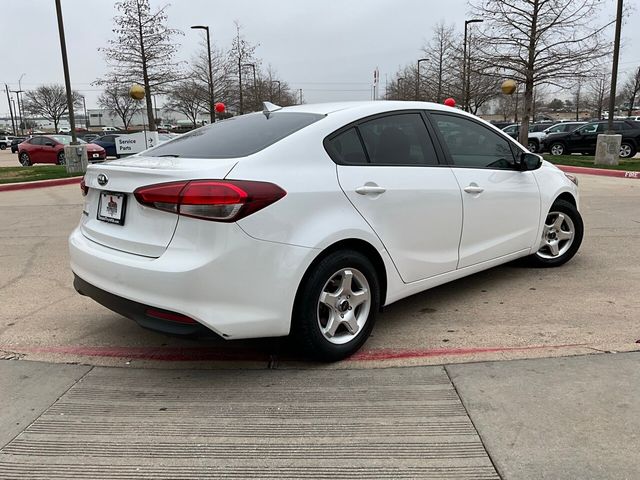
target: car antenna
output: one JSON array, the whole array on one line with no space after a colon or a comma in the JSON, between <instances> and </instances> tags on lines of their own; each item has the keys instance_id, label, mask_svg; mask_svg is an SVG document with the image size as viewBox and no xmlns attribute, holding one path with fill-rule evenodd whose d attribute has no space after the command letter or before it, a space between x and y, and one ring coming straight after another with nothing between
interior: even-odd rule
<instances>
[{"instance_id":1,"label":"car antenna","mask_svg":"<svg viewBox=\"0 0 640 480\"><path fill-rule=\"evenodd\" d=\"M274 104L270 102L263 102L263 113L267 118L268 119L270 114L274 112L282 109L283 107Z\"/></svg>"}]
</instances>

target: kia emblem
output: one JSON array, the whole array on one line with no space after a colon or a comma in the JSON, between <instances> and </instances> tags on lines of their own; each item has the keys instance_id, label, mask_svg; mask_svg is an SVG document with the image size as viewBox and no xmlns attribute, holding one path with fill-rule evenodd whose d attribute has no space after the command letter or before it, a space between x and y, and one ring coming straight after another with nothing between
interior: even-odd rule
<instances>
[{"instance_id":1,"label":"kia emblem","mask_svg":"<svg viewBox=\"0 0 640 480\"><path fill-rule=\"evenodd\" d=\"M108 178L105 174L101 173L97 176L97 180L99 184L99 185L103 186L107 184L108 182Z\"/></svg>"}]
</instances>

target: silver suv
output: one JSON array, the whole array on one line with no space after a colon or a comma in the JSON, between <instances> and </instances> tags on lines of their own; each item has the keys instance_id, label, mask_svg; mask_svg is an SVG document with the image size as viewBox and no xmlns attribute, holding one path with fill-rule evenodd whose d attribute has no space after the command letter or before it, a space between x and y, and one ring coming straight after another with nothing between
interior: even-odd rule
<instances>
[{"instance_id":1,"label":"silver suv","mask_svg":"<svg viewBox=\"0 0 640 480\"><path fill-rule=\"evenodd\" d=\"M4 150L9 147L10 147L12 139L15 137L11 136L7 136L4 135L0 136L0 150Z\"/></svg>"}]
</instances>

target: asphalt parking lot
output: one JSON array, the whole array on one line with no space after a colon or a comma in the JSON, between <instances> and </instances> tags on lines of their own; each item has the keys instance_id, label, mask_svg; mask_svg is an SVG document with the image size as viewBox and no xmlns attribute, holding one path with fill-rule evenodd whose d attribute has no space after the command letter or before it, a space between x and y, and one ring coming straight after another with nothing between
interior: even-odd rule
<instances>
[{"instance_id":1,"label":"asphalt parking lot","mask_svg":"<svg viewBox=\"0 0 640 480\"><path fill-rule=\"evenodd\" d=\"M580 177L586 233L582 248L573 260L559 269L530 269L512 263L418 294L386 308L365 348L349 361L333 364L332 368L436 364L482 360L559 356L609 351L630 351L640 348L637 324L640 300L634 287L640 284L637 247L640 236L640 181L584 175ZM226 342L217 338L183 339L148 331L74 292L65 239L80 217L82 199L77 184L57 187L0 193L0 247L3 274L0 286L3 300L0 304L0 349L2 357L65 362L81 362L96 365L148 365L213 367L239 361L243 366L300 366L280 339Z\"/></svg>"}]
</instances>

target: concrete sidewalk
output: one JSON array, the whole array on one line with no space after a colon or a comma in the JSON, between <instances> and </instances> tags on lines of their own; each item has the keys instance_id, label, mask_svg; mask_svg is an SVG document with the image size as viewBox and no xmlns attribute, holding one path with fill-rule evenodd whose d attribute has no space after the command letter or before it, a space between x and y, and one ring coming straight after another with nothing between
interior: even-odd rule
<instances>
[{"instance_id":1,"label":"concrete sidewalk","mask_svg":"<svg viewBox=\"0 0 640 480\"><path fill-rule=\"evenodd\" d=\"M280 479L321 478L424 478L433 479L636 478L640 467L640 370L640 353L450 365L445 367L413 367L359 370L313 368L294 370L169 370L91 367L18 361L0 361L0 479L97 478L276 478Z\"/></svg>"}]
</instances>

